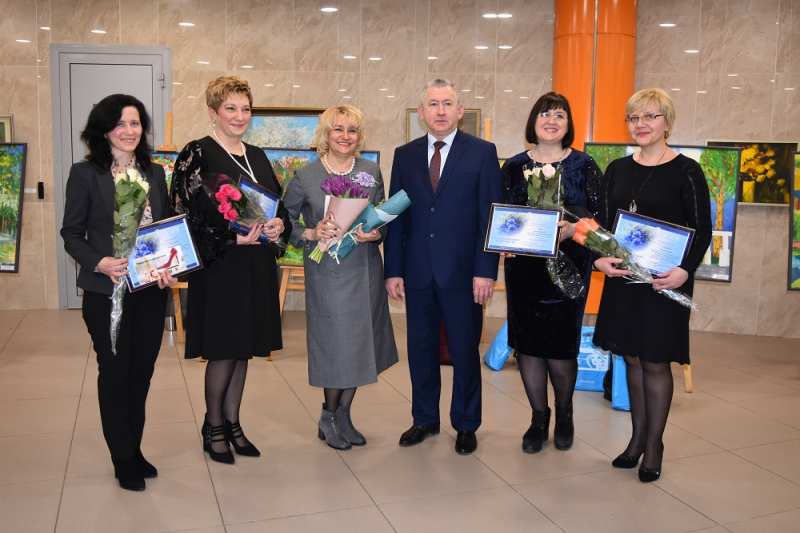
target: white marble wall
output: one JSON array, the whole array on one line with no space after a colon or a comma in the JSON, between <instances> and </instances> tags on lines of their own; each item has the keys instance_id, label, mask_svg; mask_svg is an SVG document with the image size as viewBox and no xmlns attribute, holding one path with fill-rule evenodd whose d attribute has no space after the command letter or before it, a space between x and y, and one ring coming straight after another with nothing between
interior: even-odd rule
<instances>
[{"instance_id":1,"label":"white marble wall","mask_svg":"<svg viewBox=\"0 0 800 533\"><path fill-rule=\"evenodd\" d=\"M636 88L659 86L669 91L676 103L677 121L672 141L679 144L704 144L709 139L774 140L800 141L800 0L640 0L638 4ZM696 299L701 309L693 314L692 327L699 330L776 336L800 337L800 291L787 291L788 247L788 208L740 205L738 209L732 283L697 282ZM677 27L661 28L659 23L674 22ZM698 54L685 53L686 49L698 49Z\"/></svg>"}]
</instances>

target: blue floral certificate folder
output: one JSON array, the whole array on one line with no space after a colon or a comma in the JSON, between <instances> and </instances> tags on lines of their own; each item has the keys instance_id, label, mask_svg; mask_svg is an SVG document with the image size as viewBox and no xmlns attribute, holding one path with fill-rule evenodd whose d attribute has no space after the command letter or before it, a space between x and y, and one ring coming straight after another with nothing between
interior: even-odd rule
<instances>
[{"instance_id":1,"label":"blue floral certificate folder","mask_svg":"<svg viewBox=\"0 0 800 533\"><path fill-rule=\"evenodd\" d=\"M190 232L185 215L180 215L143 226L138 229L135 247L129 259L126 279L129 290L133 292L156 284L161 272L168 271L173 277L202 268L202 264Z\"/></svg>"},{"instance_id":2,"label":"blue floral certificate folder","mask_svg":"<svg viewBox=\"0 0 800 533\"><path fill-rule=\"evenodd\" d=\"M695 230L628 211L618 210L614 225L614 236L621 245L631 252L634 261L653 274L660 275L681 264L691 245Z\"/></svg>"},{"instance_id":3,"label":"blue floral certificate folder","mask_svg":"<svg viewBox=\"0 0 800 533\"><path fill-rule=\"evenodd\" d=\"M490 216L484 247L484 251L491 252L546 257L555 257L558 249L558 239L559 229L558 224L561 219L561 211L554 209L546 209L523 206L493 203L491 207Z\"/></svg>"},{"instance_id":4,"label":"blue floral certificate folder","mask_svg":"<svg viewBox=\"0 0 800 533\"><path fill-rule=\"evenodd\" d=\"M247 199L247 207L239 220L229 222L230 228L237 233L243 235L247 235L254 224L266 222L276 217L280 200L279 197L260 185L246 178L240 178L238 185L240 189ZM260 235L259 241L265 243L269 242L265 235Z\"/></svg>"}]
</instances>

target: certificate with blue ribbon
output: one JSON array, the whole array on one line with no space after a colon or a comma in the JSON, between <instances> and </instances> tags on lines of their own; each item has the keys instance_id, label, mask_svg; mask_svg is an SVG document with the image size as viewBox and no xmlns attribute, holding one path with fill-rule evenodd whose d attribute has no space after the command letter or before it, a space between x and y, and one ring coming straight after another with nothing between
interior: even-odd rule
<instances>
[{"instance_id":1,"label":"certificate with blue ribbon","mask_svg":"<svg viewBox=\"0 0 800 533\"><path fill-rule=\"evenodd\" d=\"M558 224L561 219L561 211L554 209L546 209L515 205L501 204L496 203L491 206L490 217L484 246L484 250L488 252L507 253L543 257L555 257L557 253L559 228Z\"/></svg>"},{"instance_id":2,"label":"certificate with blue ribbon","mask_svg":"<svg viewBox=\"0 0 800 533\"><path fill-rule=\"evenodd\" d=\"M157 282L162 272L169 272L173 277L202 268L202 263L195 246L184 214L176 217L161 220L139 228L137 234L135 248L128 260L128 272L126 279L129 289L133 292L151 286Z\"/></svg>"},{"instance_id":3,"label":"certificate with blue ribbon","mask_svg":"<svg viewBox=\"0 0 800 533\"><path fill-rule=\"evenodd\" d=\"M628 211L618 210L614 225L614 236L620 244L631 252L634 261L653 274L660 275L681 264L687 254L695 233L694 229L674 224Z\"/></svg>"}]
</instances>

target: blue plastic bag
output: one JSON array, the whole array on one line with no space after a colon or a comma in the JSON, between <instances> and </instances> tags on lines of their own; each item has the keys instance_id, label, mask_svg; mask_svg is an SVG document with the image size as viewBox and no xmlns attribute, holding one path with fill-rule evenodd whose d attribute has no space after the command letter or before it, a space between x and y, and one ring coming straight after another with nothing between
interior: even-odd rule
<instances>
[{"instance_id":1,"label":"blue plastic bag","mask_svg":"<svg viewBox=\"0 0 800 533\"><path fill-rule=\"evenodd\" d=\"M493 370L497 371L501 370L513 351L508 345L508 324L506 320L495 337L484 356L484 363Z\"/></svg>"},{"instance_id":2,"label":"blue plastic bag","mask_svg":"<svg viewBox=\"0 0 800 533\"><path fill-rule=\"evenodd\" d=\"M603 392L603 381L605 374L609 367L609 363L610 359L609 355L593 344L592 341L594 330L594 326L584 326L582 329L580 347L578 357L578 373L575 387L577 390Z\"/></svg>"},{"instance_id":3,"label":"blue plastic bag","mask_svg":"<svg viewBox=\"0 0 800 533\"><path fill-rule=\"evenodd\" d=\"M629 395L626 372L626 365L623 357L619 355L613 355L613 370L612 393L612 408L617 410L630 411L630 406Z\"/></svg>"}]
</instances>

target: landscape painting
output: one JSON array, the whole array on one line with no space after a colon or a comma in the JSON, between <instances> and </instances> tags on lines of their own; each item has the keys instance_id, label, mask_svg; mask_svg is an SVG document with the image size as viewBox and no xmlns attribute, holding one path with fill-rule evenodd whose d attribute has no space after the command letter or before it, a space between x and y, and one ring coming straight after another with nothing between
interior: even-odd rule
<instances>
[{"instance_id":1,"label":"landscape painting","mask_svg":"<svg viewBox=\"0 0 800 533\"><path fill-rule=\"evenodd\" d=\"M0 144L0 272L19 272L20 245L24 184L27 148L25 143L10 144Z\"/></svg>"},{"instance_id":2,"label":"landscape painting","mask_svg":"<svg viewBox=\"0 0 800 533\"><path fill-rule=\"evenodd\" d=\"M325 110L314 108L253 108L253 114L249 128L243 137L243 141L258 147L289 148L295 149L312 147L314 133L319 122L319 115Z\"/></svg>"}]
</instances>

